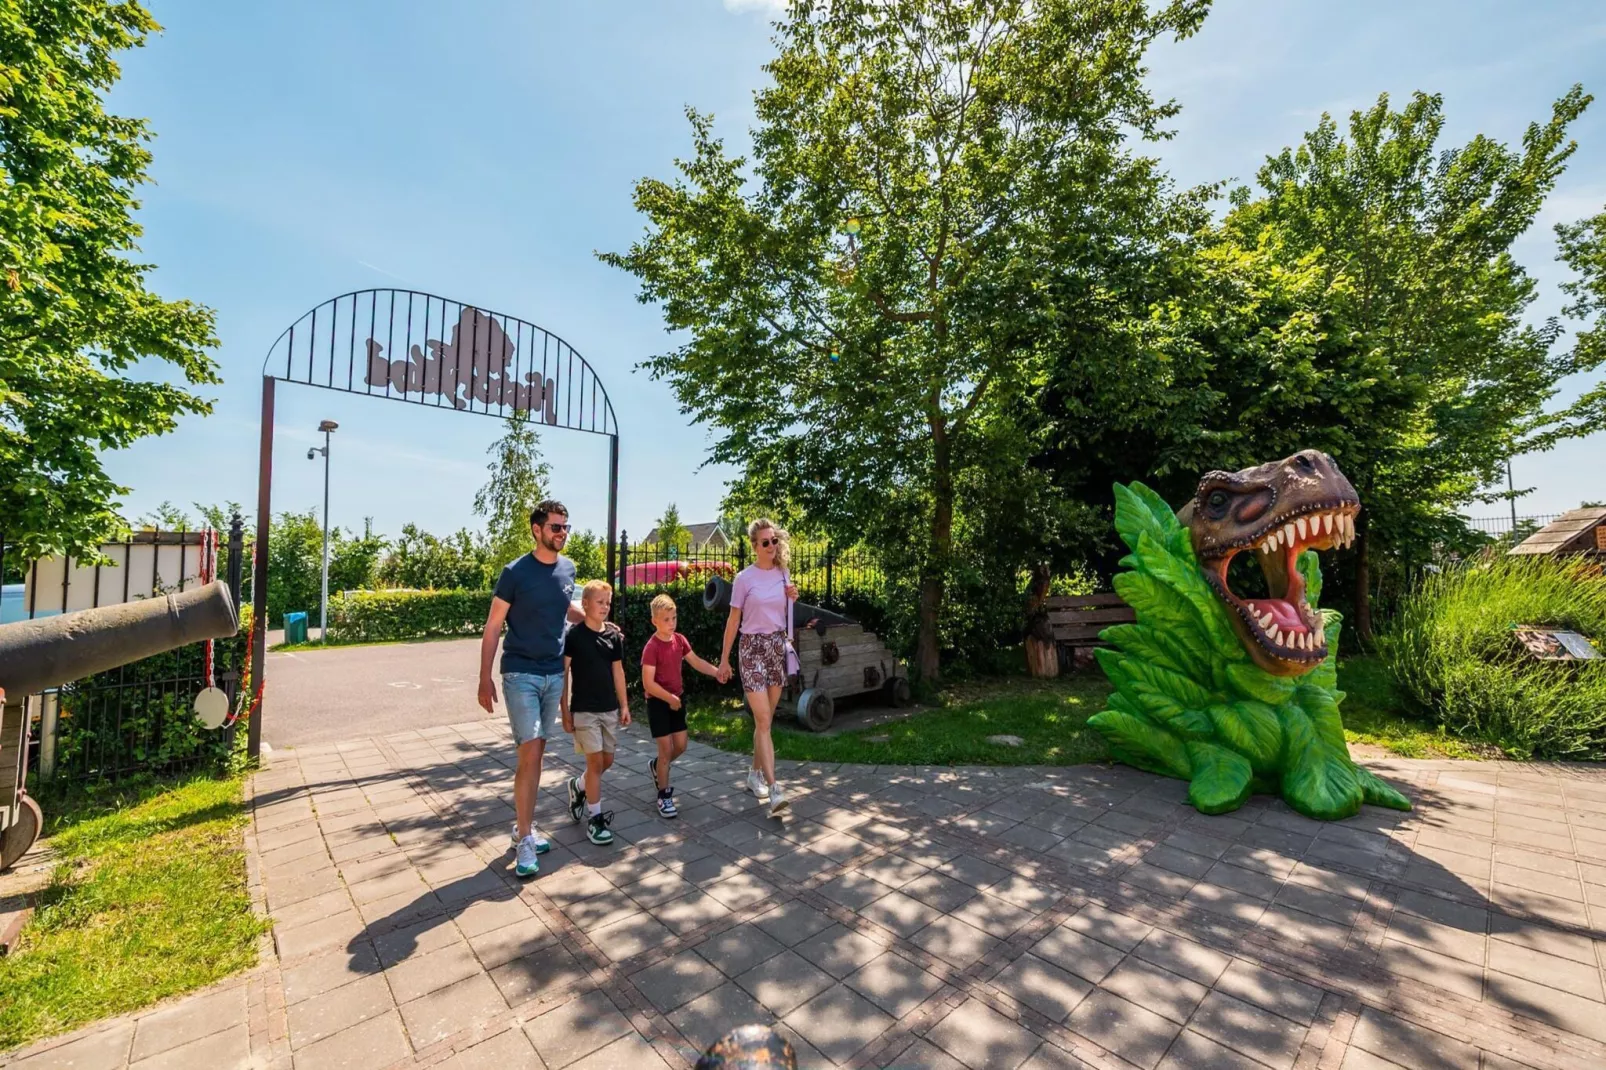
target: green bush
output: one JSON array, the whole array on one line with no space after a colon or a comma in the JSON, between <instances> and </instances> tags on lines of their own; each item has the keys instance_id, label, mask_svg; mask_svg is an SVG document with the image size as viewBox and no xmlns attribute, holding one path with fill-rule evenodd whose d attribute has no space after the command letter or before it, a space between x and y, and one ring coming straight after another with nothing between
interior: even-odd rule
<instances>
[{"instance_id":1,"label":"green bush","mask_svg":"<svg viewBox=\"0 0 1606 1070\"><path fill-rule=\"evenodd\" d=\"M1404 597L1382 643L1382 654L1405 691L1451 732L1493 743L1518 758L1595 759L1606 757L1606 660L1575 662L1536 660L1522 649L1511 630L1517 624L1561 628L1582 633L1599 648L1606 644L1606 580L1585 561L1503 557L1429 575Z\"/></svg>"},{"instance_id":2,"label":"green bush","mask_svg":"<svg viewBox=\"0 0 1606 1070\"><path fill-rule=\"evenodd\" d=\"M492 596L491 591L449 590L356 592L331 598L329 608L329 637L332 642L376 642L447 636L479 635L484 628Z\"/></svg>"}]
</instances>

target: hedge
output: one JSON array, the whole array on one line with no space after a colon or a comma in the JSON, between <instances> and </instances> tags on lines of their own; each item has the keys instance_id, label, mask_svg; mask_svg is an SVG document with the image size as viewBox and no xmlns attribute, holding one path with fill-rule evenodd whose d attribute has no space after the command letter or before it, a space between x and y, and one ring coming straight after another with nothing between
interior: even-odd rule
<instances>
[{"instance_id":1,"label":"hedge","mask_svg":"<svg viewBox=\"0 0 1606 1070\"><path fill-rule=\"evenodd\" d=\"M422 638L477 635L483 631L492 596L491 591L443 590L356 592L331 598L329 605L330 640L342 643L396 641Z\"/></svg>"}]
</instances>

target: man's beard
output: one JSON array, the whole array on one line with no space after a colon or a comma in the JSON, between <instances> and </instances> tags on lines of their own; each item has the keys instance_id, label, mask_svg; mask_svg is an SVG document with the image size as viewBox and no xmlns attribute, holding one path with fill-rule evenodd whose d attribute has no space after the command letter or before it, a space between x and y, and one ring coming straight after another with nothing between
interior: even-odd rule
<instances>
[{"instance_id":1,"label":"man's beard","mask_svg":"<svg viewBox=\"0 0 1606 1070\"><path fill-rule=\"evenodd\" d=\"M563 537L555 536L551 536L543 532L537 538L540 545L544 548L554 552L560 552L566 541Z\"/></svg>"}]
</instances>

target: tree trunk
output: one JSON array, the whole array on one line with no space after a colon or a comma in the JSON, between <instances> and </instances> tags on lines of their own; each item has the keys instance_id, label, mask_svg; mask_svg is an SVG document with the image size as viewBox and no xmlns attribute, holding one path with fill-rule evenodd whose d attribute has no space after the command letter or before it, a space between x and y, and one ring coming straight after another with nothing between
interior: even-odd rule
<instances>
[{"instance_id":1,"label":"tree trunk","mask_svg":"<svg viewBox=\"0 0 1606 1070\"><path fill-rule=\"evenodd\" d=\"M1373 640L1373 633L1370 602L1369 549L1369 532L1363 513L1357 525L1355 547L1356 555L1354 593L1355 637L1362 648L1370 648Z\"/></svg>"},{"instance_id":2,"label":"tree trunk","mask_svg":"<svg viewBox=\"0 0 1606 1070\"><path fill-rule=\"evenodd\" d=\"M1026 609L1025 650L1029 675L1036 678L1053 678L1059 675L1058 651L1047 617L1045 606L1051 584L1051 570L1046 562L1033 565Z\"/></svg>"},{"instance_id":3,"label":"tree trunk","mask_svg":"<svg viewBox=\"0 0 1606 1070\"><path fill-rule=\"evenodd\" d=\"M944 578L952 544L953 492L950 449L945 426L939 418L932 421L933 439L933 512L928 549L922 566L916 656L916 672L920 680L935 683L941 678L939 623L944 591Z\"/></svg>"}]
</instances>

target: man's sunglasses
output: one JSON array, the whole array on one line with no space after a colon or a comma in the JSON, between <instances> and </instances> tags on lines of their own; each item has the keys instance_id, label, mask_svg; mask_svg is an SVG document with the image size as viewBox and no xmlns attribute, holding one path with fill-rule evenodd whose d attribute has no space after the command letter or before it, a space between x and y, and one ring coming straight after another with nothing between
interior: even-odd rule
<instances>
[{"instance_id":1,"label":"man's sunglasses","mask_svg":"<svg viewBox=\"0 0 1606 1070\"><path fill-rule=\"evenodd\" d=\"M570 531L571 525L567 523L559 524L553 523L547 525L549 530L554 533L563 533Z\"/></svg>"},{"instance_id":2,"label":"man's sunglasses","mask_svg":"<svg viewBox=\"0 0 1606 1070\"><path fill-rule=\"evenodd\" d=\"M777 538L766 538L757 541L757 545L761 547L767 548L773 545L776 545L781 541Z\"/></svg>"}]
</instances>

